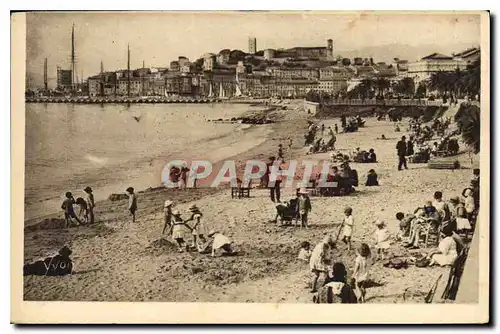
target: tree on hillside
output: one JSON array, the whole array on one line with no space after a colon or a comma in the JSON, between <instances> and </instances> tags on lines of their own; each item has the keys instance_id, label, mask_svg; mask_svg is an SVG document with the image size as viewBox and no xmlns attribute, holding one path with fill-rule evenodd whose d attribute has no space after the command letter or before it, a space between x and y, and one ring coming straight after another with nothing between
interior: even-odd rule
<instances>
[{"instance_id":1,"label":"tree on hillside","mask_svg":"<svg viewBox=\"0 0 500 334\"><path fill-rule=\"evenodd\" d=\"M471 147L476 154L480 152L480 110L478 106L463 103L460 107L458 111L455 116L455 120L460 131L462 135L462 138L467 146Z\"/></svg>"},{"instance_id":2,"label":"tree on hillside","mask_svg":"<svg viewBox=\"0 0 500 334\"><path fill-rule=\"evenodd\" d=\"M415 84L412 78L404 78L398 82L397 83L393 88L396 93L407 96L412 97L415 93Z\"/></svg>"},{"instance_id":3,"label":"tree on hillside","mask_svg":"<svg viewBox=\"0 0 500 334\"><path fill-rule=\"evenodd\" d=\"M384 96L385 91L389 89L390 85L390 83L387 79L383 78L377 78L374 83L378 91L378 95L382 97Z\"/></svg>"},{"instance_id":4,"label":"tree on hillside","mask_svg":"<svg viewBox=\"0 0 500 334\"><path fill-rule=\"evenodd\" d=\"M427 88L425 84L421 82L418 86L416 90L415 97L418 98L423 98L425 97L427 92Z\"/></svg>"}]
</instances>

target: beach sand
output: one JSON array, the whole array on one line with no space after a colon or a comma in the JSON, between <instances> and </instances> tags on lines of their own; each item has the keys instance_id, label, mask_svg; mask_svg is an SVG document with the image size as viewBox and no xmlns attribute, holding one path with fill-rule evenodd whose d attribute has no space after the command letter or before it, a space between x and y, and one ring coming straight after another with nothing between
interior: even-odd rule
<instances>
[{"instance_id":1,"label":"beach sand","mask_svg":"<svg viewBox=\"0 0 500 334\"><path fill-rule=\"evenodd\" d=\"M267 189L253 189L251 198L231 199L229 188L218 189L162 190L138 194L139 207L137 223L132 224L126 214L126 201L100 202L96 209L97 224L87 227L72 228L64 230L25 230L25 262L43 255L50 251L57 251L62 244L69 244L73 252L76 274L64 277L24 277L24 300L111 301L255 302L310 303L312 298L308 286L310 275L308 264L296 259L302 240L317 244L328 233L336 235L343 217L343 208L350 205L354 211L355 226L353 236L354 248L364 241L372 246L373 220L384 219L390 232L396 233L398 228L394 213L411 211L432 199L434 191L442 191L446 199L459 195L469 182L472 172L468 155L462 154L451 159L458 159L464 167L457 170L431 170L424 164L409 164L409 170L397 171L396 142L404 132L395 133L393 123L370 118L359 132L338 135L336 146L347 153L357 147L364 149L375 148L379 162L375 164L350 164L359 173L360 185L352 195L343 197L312 197L312 211L309 220L311 226L308 230L291 227L281 227L269 222L275 215L275 204L270 201ZM174 244L159 240L163 224L162 202L167 199L175 201L184 218L188 217L187 208L194 203L202 210L207 226L218 230L230 238L241 255L212 258L195 252L178 253ZM398 270L383 267L380 261L371 266L371 279L378 284L367 291L367 303L402 303L405 289L405 302L421 303L438 276L444 274L441 282L446 281L449 268L417 268L413 266ZM287 144L286 138L293 133L295 145L293 155L296 159L328 159L328 153L305 157L305 148L301 148L307 121L303 120L286 120L270 125L272 129L261 144L246 151L238 150L231 155L231 148L219 155L223 160L235 154L238 161L249 159L265 159L276 152L278 143ZM334 254L336 261L343 261L350 273L354 264L355 254L340 241ZM365 187L366 173L372 167L379 175L380 187ZM405 249L394 242L391 249L393 254L408 254ZM293 198L295 189L282 189L282 200ZM330 119L321 121L332 126L339 119ZM384 133L388 140L377 140Z\"/></svg>"}]
</instances>

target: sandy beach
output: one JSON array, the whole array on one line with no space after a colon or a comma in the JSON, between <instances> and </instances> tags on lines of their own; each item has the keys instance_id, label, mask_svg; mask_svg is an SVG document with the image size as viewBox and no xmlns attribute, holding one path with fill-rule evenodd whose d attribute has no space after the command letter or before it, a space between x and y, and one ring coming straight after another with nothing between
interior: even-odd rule
<instances>
[{"instance_id":1,"label":"sandy beach","mask_svg":"<svg viewBox=\"0 0 500 334\"><path fill-rule=\"evenodd\" d=\"M275 215L275 204L270 201L267 189L252 189L251 198L231 199L229 188L209 189L163 190L140 193L138 219L133 225L126 213L126 200L114 202L106 201L99 202L96 208L97 225L66 229L25 229L25 262L58 250L64 243L73 250L76 274L63 277L43 277L33 276L24 278L24 300L108 301L247 302L310 303L312 297L308 288L310 273L308 264L296 259L300 243L306 241L316 244L328 233L336 235L343 217L343 207L352 206L355 223L353 239L354 248L363 242L373 245L374 219L385 220L390 232L397 233L398 225L394 215L399 211L409 212L431 199L435 191L442 191L446 199L460 195L463 188L467 186L472 172L470 159L466 152L451 159L460 161L462 168L457 170L431 170L424 164L409 164L409 170L397 171L396 141L404 134L408 120L404 121L403 132L394 133L394 123L368 118L365 126L357 132L338 135L336 146L347 153L358 147L364 149L375 148L379 162L375 164L351 163L351 167L357 170L360 178L360 185L352 195L341 197L312 197L312 210L309 230L292 227L281 227L269 222ZM228 236L243 255L213 258L193 252L178 253L173 244L159 241L163 222L162 204L167 199L173 200L185 218L190 205L195 204L202 210L206 224ZM227 145L211 152L213 161L232 158L241 161L248 159L266 159L271 154L276 155L278 142L286 146L286 137L294 137L293 159L328 159L328 153L306 156L302 144L307 120L284 117L278 123L262 126L254 126L253 135L241 141L227 141ZM380 261L372 266L371 277L376 284L367 291L367 303L388 303L399 302L420 303L439 275L444 274L442 281L446 280L450 268L418 268L411 266L407 269L396 270L383 267ZM354 264L355 253L339 242L334 260L344 262L350 273ZM366 174L372 167L379 175L380 187L365 187ZM408 251L395 242L390 248L394 255L406 255ZM294 189L284 188L282 192L282 201L294 197ZM339 119L315 120L332 127ZM384 133L388 140L377 140Z\"/></svg>"}]
</instances>

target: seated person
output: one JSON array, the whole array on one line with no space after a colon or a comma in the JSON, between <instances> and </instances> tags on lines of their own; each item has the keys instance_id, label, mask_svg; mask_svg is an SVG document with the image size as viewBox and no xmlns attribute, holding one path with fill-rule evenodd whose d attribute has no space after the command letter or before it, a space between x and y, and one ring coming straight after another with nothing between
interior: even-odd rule
<instances>
[{"instance_id":1,"label":"seated person","mask_svg":"<svg viewBox=\"0 0 500 334\"><path fill-rule=\"evenodd\" d=\"M396 219L400 222L399 227L400 231L398 234L398 239L400 240L404 237L409 237L410 233L411 224L412 220L416 218L416 216L412 214L409 213L405 215L401 212L397 212L399 213L396 213Z\"/></svg>"},{"instance_id":2,"label":"seated person","mask_svg":"<svg viewBox=\"0 0 500 334\"><path fill-rule=\"evenodd\" d=\"M367 180L365 185L368 186L377 186L379 185L378 180L378 176L374 170L375 169L370 169L367 175Z\"/></svg>"},{"instance_id":3,"label":"seated person","mask_svg":"<svg viewBox=\"0 0 500 334\"><path fill-rule=\"evenodd\" d=\"M309 242L305 241L301 243L301 245L298 256L297 258L300 260L305 261L308 263L309 263L312 252L310 248L311 248L311 246Z\"/></svg>"},{"instance_id":4,"label":"seated person","mask_svg":"<svg viewBox=\"0 0 500 334\"><path fill-rule=\"evenodd\" d=\"M357 298L353 288L347 282L347 272L344 263L336 262L331 270L331 276L326 279L325 283L313 297L313 302L318 304L325 303L357 303Z\"/></svg>"},{"instance_id":5,"label":"seated person","mask_svg":"<svg viewBox=\"0 0 500 334\"><path fill-rule=\"evenodd\" d=\"M368 155L368 157L367 162L374 163L378 162L377 161L377 158L375 153L374 150L375 149L370 149Z\"/></svg>"},{"instance_id":6,"label":"seated person","mask_svg":"<svg viewBox=\"0 0 500 334\"><path fill-rule=\"evenodd\" d=\"M429 266L436 264L441 266L452 265L457 258L458 257L457 244L453 235L454 233L452 227L449 225L445 225L442 230L441 233L442 238L440 242L438 247L438 251L433 252L427 257L431 260Z\"/></svg>"}]
</instances>

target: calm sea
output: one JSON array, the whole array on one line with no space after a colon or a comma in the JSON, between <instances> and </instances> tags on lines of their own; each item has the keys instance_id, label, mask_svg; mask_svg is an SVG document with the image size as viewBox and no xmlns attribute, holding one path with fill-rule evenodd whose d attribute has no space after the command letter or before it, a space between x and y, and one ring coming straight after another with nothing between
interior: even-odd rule
<instances>
[{"instance_id":1,"label":"calm sea","mask_svg":"<svg viewBox=\"0 0 500 334\"><path fill-rule=\"evenodd\" d=\"M211 119L237 117L251 108L247 105L225 104L134 104L129 106L118 104L93 105L55 104L26 104L25 191L25 219L36 218L59 210L61 200L66 191L72 191L75 197L83 195L82 189L88 185L92 187L97 199L103 199L113 192L122 192L130 185L139 190L151 186L161 185L161 172L167 161L192 156L215 159L227 157L258 144L254 139L263 137L263 130L253 129L246 131L247 126L238 124L221 124L206 121ZM247 144L239 144L246 139Z\"/></svg>"}]
</instances>

